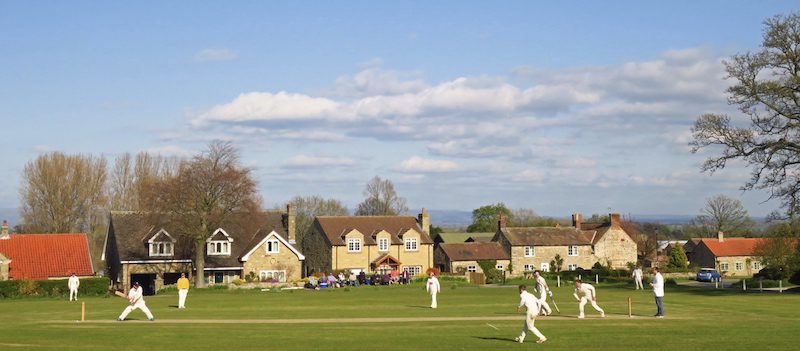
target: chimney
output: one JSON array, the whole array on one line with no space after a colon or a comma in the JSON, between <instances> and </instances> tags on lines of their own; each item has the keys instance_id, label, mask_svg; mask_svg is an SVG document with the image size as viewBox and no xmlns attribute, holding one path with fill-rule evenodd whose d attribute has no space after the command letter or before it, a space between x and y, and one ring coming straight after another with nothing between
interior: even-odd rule
<instances>
[{"instance_id":1,"label":"chimney","mask_svg":"<svg viewBox=\"0 0 800 351\"><path fill-rule=\"evenodd\" d=\"M572 216L572 224L575 228L579 230L581 229L582 219L582 215L579 213L573 213Z\"/></svg>"},{"instance_id":2,"label":"chimney","mask_svg":"<svg viewBox=\"0 0 800 351\"><path fill-rule=\"evenodd\" d=\"M611 227L621 228L620 227L620 214L618 213L612 213L609 215L610 219Z\"/></svg>"},{"instance_id":3,"label":"chimney","mask_svg":"<svg viewBox=\"0 0 800 351\"><path fill-rule=\"evenodd\" d=\"M287 232L288 240L290 244L296 244L296 218L294 210L292 204L287 204L286 209L287 207Z\"/></svg>"},{"instance_id":4,"label":"chimney","mask_svg":"<svg viewBox=\"0 0 800 351\"><path fill-rule=\"evenodd\" d=\"M430 217L428 213L424 207L423 207L420 214L418 216L418 222L422 229L425 233L430 234Z\"/></svg>"},{"instance_id":5,"label":"chimney","mask_svg":"<svg viewBox=\"0 0 800 351\"><path fill-rule=\"evenodd\" d=\"M0 233L0 240L5 239L10 239L8 228L8 224L7 220L3 220L2 225L2 230Z\"/></svg>"},{"instance_id":6,"label":"chimney","mask_svg":"<svg viewBox=\"0 0 800 351\"><path fill-rule=\"evenodd\" d=\"M503 213L500 213L498 223L498 230L499 230L506 227L505 221L505 217Z\"/></svg>"},{"instance_id":7,"label":"chimney","mask_svg":"<svg viewBox=\"0 0 800 351\"><path fill-rule=\"evenodd\" d=\"M718 241L720 242L724 242L724 235L723 231L718 231L717 235L718 237Z\"/></svg>"}]
</instances>

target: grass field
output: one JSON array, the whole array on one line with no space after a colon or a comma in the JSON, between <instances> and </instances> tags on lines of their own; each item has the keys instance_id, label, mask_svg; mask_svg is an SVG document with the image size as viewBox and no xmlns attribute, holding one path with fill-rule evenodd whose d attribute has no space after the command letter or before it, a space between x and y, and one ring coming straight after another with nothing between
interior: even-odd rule
<instances>
[{"instance_id":1,"label":"grass field","mask_svg":"<svg viewBox=\"0 0 800 351\"><path fill-rule=\"evenodd\" d=\"M191 290L185 311L176 309L177 293L146 297L147 304L156 317L156 322L148 322L141 311L133 311L126 322L114 321L127 303L124 299L113 297L81 299L87 306L86 322L80 322L80 303L44 298L0 300L0 350L351 350L503 350L528 348L570 350L699 350L789 350L796 349L800 335L800 294L752 293L668 286L665 301L666 319L653 319L655 308L650 291L633 291L629 285L601 283L598 288L598 302L609 316L602 320L589 305L584 320L576 320L577 304L569 287L555 288L554 293L562 314L538 319L536 325L550 340L539 346L531 334L522 346L512 341L521 328L523 315L515 313L518 296L515 287L473 287L444 281L437 310L426 308L430 302L422 284L330 290L265 292L254 290ZM626 298L632 296L634 317L628 319Z\"/></svg>"}]
</instances>

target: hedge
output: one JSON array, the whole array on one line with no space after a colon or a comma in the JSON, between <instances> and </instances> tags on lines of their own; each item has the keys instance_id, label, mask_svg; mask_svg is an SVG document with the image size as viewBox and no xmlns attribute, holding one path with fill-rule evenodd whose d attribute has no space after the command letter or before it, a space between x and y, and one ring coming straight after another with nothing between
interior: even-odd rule
<instances>
[{"instance_id":1,"label":"hedge","mask_svg":"<svg viewBox=\"0 0 800 351\"><path fill-rule=\"evenodd\" d=\"M0 281L0 298L8 298L28 296L68 296L69 292L66 278L62 280L18 280ZM96 278L84 278L80 279L79 296L102 296L108 294L110 284L108 278L102 277Z\"/></svg>"}]
</instances>

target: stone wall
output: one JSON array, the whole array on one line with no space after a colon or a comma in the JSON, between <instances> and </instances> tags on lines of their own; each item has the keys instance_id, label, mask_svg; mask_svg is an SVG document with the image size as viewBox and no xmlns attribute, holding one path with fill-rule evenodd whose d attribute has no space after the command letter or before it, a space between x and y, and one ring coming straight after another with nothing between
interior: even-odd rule
<instances>
[{"instance_id":1,"label":"stone wall","mask_svg":"<svg viewBox=\"0 0 800 351\"><path fill-rule=\"evenodd\" d=\"M594 253L600 263L605 266L610 263L612 268L617 269L626 269L629 262L633 263L637 263L637 245L621 228L611 227L607 231L603 237L595 244Z\"/></svg>"},{"instance_id":2,"label":"stone wall","mask_svg":"<svg viewBox=\"0 0 800 351\"><path fill-rule=\"evenodd\" d=\"M483 273L483 271L479 264L475 261L459 261L455 262L450 262L450 272L458 272L462 268L466 273L468 266L475 266L478 273ZM510 262L510 260L496 260L496 264L499 264L503 265L505 271L507 269Z\"/></svg>"},{"instance_id":3,"label":"stone wall","mask_svg":"<svg viewBox=\"0 0 800 351\"><path fill-rule=\"evenodd\" d=\"M267 253L266 242L257 247L249 257L247 261L243 263L243 270L245 275L253 272L258 277L261 271L271 270L272 271L286 271L286 280L291 282L300 279L302 275L302 262L296 254L287 246L280 242L278 253Z\"/></svg>"},{"instance_id":4,"label":"stone wall","mask_svg":"<svg viewBox=\"0 0 800 351\"><path fill-rule=\"evenodd\" d=\"M563 260L562 269L567 271L569 264L576 264L578 268L590 269L597 260L593 253L591 245L578 245L578 256L568 256L568 246L535 246L535 255L532 257L524 257L524 246L511 246L512 275L522 275L524 272L524 265L528 264L532 264L534 269L541 269L541 263L550 263L558 253ZM550 267L551 272L554 267Z\"/></svg>"}]
</instances>

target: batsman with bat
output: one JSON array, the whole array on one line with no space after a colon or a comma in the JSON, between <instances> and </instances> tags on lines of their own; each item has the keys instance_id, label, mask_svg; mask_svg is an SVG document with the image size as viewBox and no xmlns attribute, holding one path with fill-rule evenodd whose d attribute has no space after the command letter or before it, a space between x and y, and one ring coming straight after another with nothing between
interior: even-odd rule
<instances>
[{"instance_id":1,"label":"batsman with bat","mask_svg":"<svg viewBox=\"0 0 800 351\"><path fill-rule=\"evenodd\" d=\"M142 288L140 287L138 282L134 282L132 287L128 293L127 298L130 304L126 308L122 313L117 319L119 321L123 321L130 312L138 308L143 311L150 321L154 321L154 317L150 311L147 307L143 298ZM125 294L119 293L118 295L123 295Z\"/></svg>"}]
</instances>

